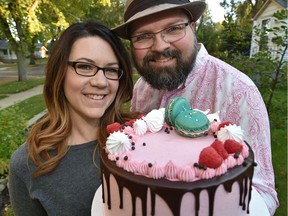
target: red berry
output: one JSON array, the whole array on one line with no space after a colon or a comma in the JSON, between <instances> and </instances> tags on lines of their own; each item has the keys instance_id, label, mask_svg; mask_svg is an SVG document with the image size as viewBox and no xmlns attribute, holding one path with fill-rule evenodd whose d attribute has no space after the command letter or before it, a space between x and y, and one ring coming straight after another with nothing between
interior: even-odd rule
<instances>
[{"instance_id":1,"label":"red berry","mask_svg":"<svg viewBox=\"0 0 288 216\"><path fill-rule=\"evenodd\" d=\"M201 152L199 156L199 164L202 165L203 165L209 168L213 168L215 169L219 167L222 163L223 162L223 158L219 155L213 147L209 146L209 147L204 148Z\"/></svg>"},{"instance_id":2,"label":"red berry","mask_svg":"<svg viewBox=\"0 0 288 216\"><path fill-rule=\"evenodd\" d=\"M130 126L132 127L134 122L136 121L136 119L132 119L127 122L125 122L125 125Z\"/></svg>"},{"instance_id":3,"label":"red berry","mask_svg":"<svg viewBox=\"0 0 288 216\"><path fill-rule=\"evenodd\" d=\"M121 124L117 122L114 123L109 125L106 127L106 129L108 134L118 131L121 129Z\"/></svg>"},{"instance_id":4,"label":"red berry","mask_svg":"<svg viewBox=\"0 0 288 216\"><path fill-rule=\"evenodd\" d=\"M213 147L221 157L225 160L227 158L228 158L229 155L227 151L225 150L224 145L221 141L215 140L217 141L214 141L211 145L211 147Z\"/></svg>"},{"instance_id":5,"label":"red berry","mask_svg":"<svg viewBox=\"0 0 288 216\"><path fill-rule=\"evenodd\" d=\"M227 126L229 125L232 124L231 122L227 121L225 122L223 122L219 124L218 129L219 131L222 127Z\"/></svg>"},{"instance_id":6,"label":"red berry","mask_svg":"<svg viewBox=\"0 0 288 216\"><path fill-rule=\"evenodd\" d=\"M144 114L139 114L137 117L137 119L140 119L144 116L146 115Z\"/></svg>"},{"instance_id":7,"label":"red berry","mask_svg":"<svg viewBox=\"0 0 288 216\"><path fill-rule=\"evenodd\" d=\"M229 154L231 153L235 153L238 152L238 153L242 152L243 147L242 144L234 140L230 139L226 140L224 143L224 147Z\"/></svg>"}]
</instances>

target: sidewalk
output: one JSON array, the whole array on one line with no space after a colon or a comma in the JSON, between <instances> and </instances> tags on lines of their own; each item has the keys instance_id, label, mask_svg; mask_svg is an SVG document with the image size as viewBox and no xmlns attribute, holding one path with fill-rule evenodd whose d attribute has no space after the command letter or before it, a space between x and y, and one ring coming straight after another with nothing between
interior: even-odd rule
<instances>
[{"instance_id":1,"label":"sidewalk","mask_svg":"<svg viewBox=\"0 0 288 216\"><path fill-rule=\"evenodd\" d=\"M21 92L14 94L11 95L3 99L0 99L0 110L8 107L16 103L24 100L36 95L43 93L43 85L40 85L26 91ZM27 125L29 126L32 125L42 117L46 112L46 110L44 110L44 111L36 115L28 121Z\"/></svg>"},{"instance_id":2,"label":"sidewalk","mask_svg":"<svg viewBox=\"0 0 288 216\"><path fill-rule=\"evenodd\" d=\"M10 106L16 103L29 98L36 95L43 93L43 85L40 85L26 91L21 92L14 94L11 95L5 98L0 100L0 110L1 110Z\"/></svg>"}]
</instances>

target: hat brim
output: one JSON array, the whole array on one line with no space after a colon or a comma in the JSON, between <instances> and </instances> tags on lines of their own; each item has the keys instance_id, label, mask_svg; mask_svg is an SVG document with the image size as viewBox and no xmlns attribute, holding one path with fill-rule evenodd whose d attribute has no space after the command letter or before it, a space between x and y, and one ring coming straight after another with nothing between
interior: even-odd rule
<instances>
[{"instance_id":1,"label":"hat brim","mask_svg":"<svg viewBox=\"0 0 288 216\"><path fill-rule=\"evenodd\" d=\"M142 18L162 12L167 10L174 9L183 9L187 11L190 15L193 21L196 22L206 9L206 3L202 1L196 1L192 2L180 5L172 4L163 4L154 6L142 11L137 13L129 19L124 23L112 29L113 33L114 32L120 37L124 39L129 39L130 37L128 29L129 26L132 22Z\"/></svg>"}]
</instances>

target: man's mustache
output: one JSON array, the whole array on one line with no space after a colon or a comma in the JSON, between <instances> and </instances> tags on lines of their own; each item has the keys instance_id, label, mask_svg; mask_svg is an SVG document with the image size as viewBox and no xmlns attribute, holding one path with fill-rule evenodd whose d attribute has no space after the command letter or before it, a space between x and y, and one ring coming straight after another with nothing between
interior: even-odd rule
<instances>
[{"instance_id":1,"label":"man's mustache","mask_svg":"<svg viewBox=\"0 0 288 216\"><path fill-rule=\"evenodd\" d=\"M175 58L179 57L179 51L175 50L167 49L169 50L166 50L162 52L154 52L148 55L144 58L144 62L152 61L156 61L162 58L172 58L177 57Z\"/></svg>"}]
</instances>

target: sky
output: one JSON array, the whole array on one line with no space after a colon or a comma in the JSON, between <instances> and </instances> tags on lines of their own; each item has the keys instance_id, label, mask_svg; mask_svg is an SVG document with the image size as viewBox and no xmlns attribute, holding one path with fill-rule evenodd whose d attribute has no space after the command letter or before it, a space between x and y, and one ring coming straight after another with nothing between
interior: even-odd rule
<instances>
[{"instance_id":1,"label":"sky","mask_svg":"<svg viewBox=\"0 0 288 216\"><path fill-rule=\"evenodd\" d=\"M206 0L206 2L208 5L208 7L210 11L211 17L212 15L212 19L214 22L218 22L224 20L224 9L218 4L222 1L220 0Z\"/></svg>"}]
</instances>

